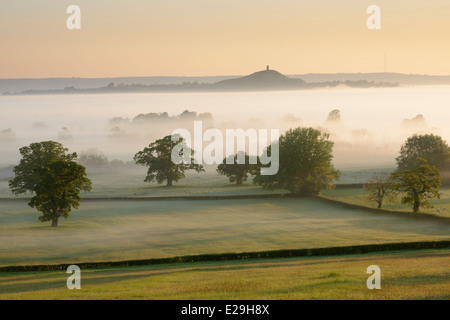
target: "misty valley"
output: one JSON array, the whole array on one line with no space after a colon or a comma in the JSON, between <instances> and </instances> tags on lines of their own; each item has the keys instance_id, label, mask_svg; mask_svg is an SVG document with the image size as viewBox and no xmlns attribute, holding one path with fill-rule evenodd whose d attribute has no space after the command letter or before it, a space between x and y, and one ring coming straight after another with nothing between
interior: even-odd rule
<instances>
[{"instance_id":1,"label":"misty valley","mask_svg":"<svg viewBox=\"0 0 450 320\"><path fill-rule=\"evenodd\" d=\"M120 266L128 266L128 261L147 264L153 261L188 262L216 257L238 259L246 252L256 257L266 256L289 257L294 249L309 254L315 248L326 248L327 252L342 254L339 248L390 246L399 250L427 246L445 246L449 237L450 201L449 176L442 176L448 184L434 190L440 196L428 202L434 206L421 208L421 213L411 213L412 207L401 203L398 199L386 199L380 209L364 188L370 184L376 187L376 179L393 175L401 146L413 135L436 135L445 140L450 137L445 110L450 101L450 86L359 89L338 88L322 90L297 91L195 93L164 93L15 96L0 96L0 143L0 249L3 254L0 260L0 271L34 270L35 265L45 265L49 270L67 262L80 263L83 275L86 265L109 266L109 260ZM260 154L264 146L276 138L275 131L284 139L289 134L320 133L333 142L331 172L323 171L336 187L330 190L324 189L309 197L295 195L295 189L265 182L270 176L257 175L249 168L250 177L236 178L217 164L226 153L230 141L226 133L240 132L247 136L242 140L236 139L235 146L243 144L250 157ZM28 152L20 148L49 140L78 154L76 168L86 167L84 187L80 189L81 205L70 212L58 211L40 216L35 208L42 210L47 193L42 191L12 194L13 190L21 190L20 182L14 188L15 173L14 168ZM184 132L200 157L210 156L213 161L203 161L203 166L166 181L150 170L153 164L145 160L145 150L169 137L174 132ZM61 173L70 168L57 162L48 166ZM44 171L44 182L51 187L55 178ZM256 145L251 139L262 135L266 137ZM49 233L50 221L57 231ZM276 159L271 151L270 164ZM412 290L407 296L421 292Z\"/></svg>"},{"instance_id":2,"label":"misty valley","mask_svg":"<svg viewBox=\"0 0 450 320\"><path fill-rule=\"evenodd\" d=\"M224 135L226 129L279 129L281 133L290 128L310 126L323 129L331 134L331 139L335 142L334 163L339 167L393 166L395 155L399 147L409 135L418 132L428 132L438 134L447 140L450 134L444 113L450 101L449 86L379 89L333 89L328 90L226 93L181 93L50 96L15 96L1 97L0 106L3 111L0 120L0 145L2 149L1 166L14 165L18 159L18 149L34 141L53 140L61 141L72 151L80 152L94 148L99 149L111 160L131 161L134 153L154 140L171 133L177 129L186 129L193 133L193 120L202 120L205 128L218 128ZM332 110L340 110L340 121L328 121L327 117ZM151 114L167 114L167 118L151 119ZM182 115L187 110L198 115L193 118L189 113ZM142 115L150 114L148 120Z\"/></svg>"},{"instance_id":3,"label":"misty valley","mask_svg":"<svg viewBox=\"0 0 450 320\"><path fill-rule=\"evenodd\" d=\"M187 316L216 318L222 315L269 315L280 320L301 312L307 300L450 300L450 48L448 40L450 0L370 3L331 1L147 1L81 1L74 4L26 0L2 2L0 35L2 49L0 66L0 300L155 300L145 315L163 314L169 319ZM116 312L114 307L98 309L101 318Z\"/></svg>"}]
</instances>

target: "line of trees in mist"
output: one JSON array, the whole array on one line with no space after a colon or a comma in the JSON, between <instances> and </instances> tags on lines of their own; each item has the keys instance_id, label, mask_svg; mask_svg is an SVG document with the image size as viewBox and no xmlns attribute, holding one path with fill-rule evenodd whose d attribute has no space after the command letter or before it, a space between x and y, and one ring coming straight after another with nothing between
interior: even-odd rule
<instances>
[{"instance_id":1,"label":"line of trees in mist","mask_svg":"<svg viewBox=\"0 0 450 320\"><path fill-rule=\"evenodd\" d=\"M215 127L222 131L231 128L279 128L281 133L290 128L300 126L313 127L330 135L330 139L335 142L334 149L335 163L339 165L346 164L364 165L387 164L392 161L401 143L412 133L430 133L439 134L443 133L437 128L428 126L425 117L420 114L410 118L405 118L391 131L381 129L380 133L373 129L355 126L349 127L346 121L347 115L336 108L325 114L322 120L315 125L305 123L305 119L295 114L286 114L274 119L269 123L257 118L231 119L214 118L211 113L198 113L187 109L182 112L171 114L167 112L155 112L135 114L131 117L114 117L93 129L85 124L77 126L73 123L65 123L65 126L57 127L48 120L35 119L32 125L25 127L21 133L14 127L0 128L0 146L3 156L0 160L0 179L5 179L9 170L7 166L18 161L17 149L31 141L50 140L61 142L72 149L84 151L90 148L99 148L107 154L111 161L111 166L100 166L89 165L91 171L104 171L108 168L130 168L132 163L132 155L137 149L143 147L142 142L153 141L174 131L179 128L185 128L190 131L194 121L202 121L205 127Z\"/></svg>"},{"instance_id":2,"label":"line of trees in mist","mask_svg":"<svg viewBox=\"0 0 450 320\"><path fill-rule=\"evenodd\" d=\"M19 164L13 167L15 177L9 181L9 186L12 192L17 195L30 192L34 195L28 204L42 213L41 221L52 221L52 226L57 227L59 217L67 218L71 210L79 207L81 200L80 193L90 191L92 187L92 182L87 176L86 168L83 164L98 167L108 165L107 157L97 150L92 150L81 154L79 158L77 153L68 153L68 149L58 142L50 141L42 141L20 149L21 159ZM245 179L247 173L254 175L254 183L269 189L280 188L289 190L293 194L303 195L318 194L322 188L333 188L332 181L339 177L339 171L334 169L332 162L332 154L333 142L329 140L328 134L323 133L314 128L299 128L291 129L276 142L279 146L280 154L279 158L280 168L275 175L265 176L260 173L263 166L259 160L256 166L245 167L244 173L231 170L242 164L226 164L225 158L218 172L227 176L231 181L235 181L239 185ZM185 171L192 170L199 172L204 172L203 165L195 164L193 158L195 150L186 147L177 150L185 154L178 154L184 159L189 158L189 163L181 162L176 164L172 160L172 152L177 145L185 141L180 135L179 140L174 142L171 135L152 142L149 146L135 154L134 159L136 164L148 167L144 181L149 182L165 183L169 188L176 182L185 177ZM265 154L271 154L270 146L265 149ZM243 159L249 159L246 155Z\"/></svg>"},{"instance_id":3,"label":"line of trees in mist","mask_svg":"<svg viewBox=\"0 0 450 320\"><path fill-rule=\"evenodd\" d=\"M142 165L148 168L144 181L149 182L165 183L169 187L185 177L185 171L192 170L198 173L204 172L203 166L194 163L193 156L197 150L187 148L182 149L190 159L189 163L172 163L172 152L175 146L184 141L182 137L177 141L171 141L173 136L169 135L155 141L134 155L134 162L125 162L118 160L109 161L105 154L94 148L78 153L70 153L60 142L46 141L31 144L19 150L22 157L18 165L12 167L15 177L8 182L12 192L17 195L30 192L33 196L28 204L42 213L40 221L52 221L52 226L57 226L59 217L68 217L71 210L79 207L81 200L80 193L91 191L92 183L87 173L108 168L114 170L123 167ZM242 185L251 175L255 184L271 190L284 189L293 194L304 196L319 194L321 190L334 188L334 183L340 176L340 171L333 167L333 144L328 133L309 127L298 127L287 131L275 142L279 150L279 171L272 175L261 175L261 169L270 165L262 165L258 159L254 165L245 165L241 163L228 164L225 158L217 167L217 172L227 177L231 183ZM440 198L439 189L443 183L450 184L450 147L440 136L429 134L415 135L408 138L402 146L396 159L397 169L389 175L372 177L364 186L364 190L380 209L385 201L393 201L401 197L402 204L411 205L414 212L419 212L422 208L431 207L431 200ZM341 121L340 112L336 109L330 113L327 121ZM272 144L263 151L267 156L271 154ZM245 163L251 159L244 152ZM239 152L233 156L240 159Z\"/></svg>"},{"instance_id":4,"label":"line of trees in mist","mask_svg":"<svg viewBox=\"0 0 450 320\"><path fill-rule=\"evenodd\" d=\"M170 129L174 126L185 125L194 121L203 121L206 126L213 126L215 120L212 114L208 112L204 113L198 113L187 109L179 114L169 115L168 112L154 112L138 114L132 118L126 118L118 116L111 118L108 122L106 127L109 132L108 138L131 138L136 139L136 137L131 131L137 132L153 126ZM328 132L333 139L339 138L339 135L344 128L345 120L339 109L333 109L329 113L324 122L317 127L319 130ZM429 127L424 116L418 113L415 117L403 119L399 124L399 128L405 132L428 133L436 133L438 129ZM349 139L353 139L354 144L371 141L375 138L376 134L370 131L366 128L356 128L354 129L348 129L350 133ZM303 119L291 114L287 114L271 123L276 124L279 129L295 127L302 124ZM54 139L61 142L71 142L77 139L75 131L67 126L62 126L57 132L56 129ZM0 128L0 142L5 144L19 141L15 129L10 127L8 128ZM50 125L44 121L36 121L28 128L34 133L43 132L52 129ZM240 127L267 127L268 124L257 118L251 118L247 124L239 124ZM236 127L238 124L231 121L226 121L222 123L225 127ZM151 132L156 132L155 127ZM338 139L340 143L345 142ZM130 128L130 132L126 131Z\"/></svg>"},{"instance_id":5,"label":"line of trees in mist","mask_svg":"<svg viewBox=\"0 0 450 320\"><path fill-rule=\"evenodd\" d=\"M151 123L165 121L200 121L198 120L207 121L212 121L213 117L211 113L198 113L194 111L185 110L178 115L171 116L166 112L154 113L154 112L143 114L139 114L132 119L125 118L121 117L115 117L110 120L110 125L117 125L123 123Z\"/></svg>"},{"instance_id":6,"label":"line of trees in mist","mask_svg":"<svg viewBox=\"0 0 450 320\"><path fill-rule=\"evenodd\" d=\"M318 194L322 188L333 188L332 181L340 177L340 172L333 167L332 161L333 157L332 152L334 143L329 140L329 135L313 128L299 128L289 130L275 142L279 150L279 159L271 159L279 163L279 170L274 175L264 175L260 172L264 167L269 167L273 164L264 165L259 156L251 165L250 156L243 151L231 156L237 162L227 163L227 156L217 168L217 172L228 177L230 182L234 182L238 185L247 180L248 175L252 175L254 183L268 189L286 189L293 194L304 195ZM173 151L176 146L185 142L181 136L177 141L173 141L171 136L167 136L154 142L136 154L134 158L137 164L149 167L144 181L161 183L166 182L167 187L185 177L184 173L188 170L194 170L198 172L204 172L203 166L194 163L194 155L196 151L184 145L180 150L179 158L184 158L186 162L174 163L171 157ZM271 155L272 144L264 150L263 154ZM245 160L239 162L240 157Z\"/></svg>"},{"instance_id":7,"label":"line of trees in mist","mask_svg":"<svg viewBox=\"0 0 450 320\"><path fill-rule=\"evenodd\" d=\"M101 151L97 148L89 148L91 149L81 151L78 159L78 163L81 164L87 168L89 172L98 172L122 170L134 167L135 163L132 161L125 161L117 159L109 160L107 156Z\"/></svg>"}]
</instances>

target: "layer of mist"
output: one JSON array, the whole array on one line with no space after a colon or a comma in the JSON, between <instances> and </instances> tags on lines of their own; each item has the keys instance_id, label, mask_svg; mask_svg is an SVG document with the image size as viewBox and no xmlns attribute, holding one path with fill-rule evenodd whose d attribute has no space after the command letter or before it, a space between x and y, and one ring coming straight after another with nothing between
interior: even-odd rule
<instances>
[{"instance_id":1,"label":"layer of mist","mask_svg":"<svg viewBox=\"0 0 450 320\"><path fill-rule=\"evenodd\" d=\"M340 89L297 91L212 93L186 93L38 96L0 96L0 107L2 114L0 121L0 168L6 168L1 173L0 178L5 178L11 170L6 167L16 164L20 159L19 148L42 140L53 140L61 142L72 152L82 154L94 150L116 164L118 169L122 164L130 165L134 155L155 140L170 134L176 129L183 128L193 132L193 121L202 121L203 129L216 128L225 133L225 129L279 129L281 134L289 128L310 126L327 132L335 143L334 154L334 165L341 169L349 168L395 166L395 159L401 146L408 137L415 133L434 133L448 140L450 136L447 124L447 107L450 103L450 86L432 87L367 89ZM204 148L209 142L203 142Z\"/></svg>"}]
</instances>

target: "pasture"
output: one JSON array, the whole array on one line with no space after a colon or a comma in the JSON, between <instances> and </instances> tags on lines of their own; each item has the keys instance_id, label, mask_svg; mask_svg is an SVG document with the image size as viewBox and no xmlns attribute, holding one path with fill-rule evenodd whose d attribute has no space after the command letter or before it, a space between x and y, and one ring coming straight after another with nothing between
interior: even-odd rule
<instances>
[{"instance_id":1,"label":"pasture","mask_svg":"<svg viewBox=\"0 0 450 320\"><path fill-rule=\"evenodd\" d=\"M186 172L186 177L168 188L163 184L149 183L143 181L146 174L146 168L137 166L134 168L125 170L97 172L90 173L87 169L88 177L93 181L93 188L90 192L82 194L82 197L87 199L96 198L131 198L168 197L218 195L222 196L233 195L267 194L272 193L286 193L286 190L278 190L270 191L253 184L250 177L248 182L238 187L235 184L229 183L228 178L220 175L215 171L215 167L205 167L206 172L200 173ZM10 192L7 179L3 179L0 183L0 199L5 199L30 198L30 194L15 196Z\"/></svg>"},{"instance_id":2,"label":"pasture","mask_svg":"<svg viewBox=\"0 0 450 320\"><path fill-rule=\"evenodd\" d=\"M337 205L318 198L278 198L203 200L151 199L157 197L223 196L278 194L287 192L283 190L268 191L249 182L239 187L229 183L227 179L210 170L202 174L191 174L170 188L160 185L144 183L145 167L125 172L99 172L89 175L95 184L92 192L85 194L80 208L71 212L69 219L61 219L58 228L50 228L50 222L41 223L38 219L39 213L27 205L29 194L15 197L9 193L7 180L0 181L0 266L94 262L160 258L202 254L212 254L345 246L383 243L450 240L450 222L425 218L421 219ZM203 262L100 269L87 269L82 272L82 290L67 290L65 283L67 276L66 271L0 273L0 299L450 299L449 274L450 251L446 249L379 253L347 256L246 260L222 262ZM338 188L322 191L323 196L346 203L369 207L376 207L364 197L361 188ZM367 277L365 270L371 263L382 267L382 290L368 290L365 285ZM442 217L450 217L450 190L443 187L441 199L434 202L435 208L424 211ZM360 183L373 171L364 172L346 171L341 182ZM409 208L400 204L388 203L383 208L398 211L410 212ZM437 207L449 209L436 213Z\"/></svg>"},{"instance_id":3,"label":"pasture","mask_svg":"<svg viewBox=\"0 0 450 320\"><path fill-rule=\"evenodd\" d=\"M408 242L430 240L450 240L450 224L432 220L400 217L370 212L362 209L349 209L331 204L317 198L278 198L274 199L212 200L102 200L86 199L79 210L73 211L68 220L62 219L58 228L51 228L49 222L41 223L38 219L38 213L27 206L27 201L11 200L0 202L0 266L31 264L48 264L159 258L201 254L313 248L394 242Z\"/></svg>"},{"instance_id":4,"label":"pasture","mask_svg":"<svg viewBox=\"0 0 450 320\"><path fill-rule=\"evenodd\" d=\"M119 268L95 269L82 270L81 281L81 290L67 290L66 285L67 275L64 270L46 272L0 273L0 299L62 299L66 300L73 299L141 299L168 300L183 299L187 300L204 299L211 300L228 299L269 299L274 300L293 299L450 299L450 269L450 249L398 252L332 257L315 257L217 262L204 262ZM381 270L381 290L368 290L366 286L367 275L366 270L369 265L378 265Z\"/></svg>"}]
</instances>

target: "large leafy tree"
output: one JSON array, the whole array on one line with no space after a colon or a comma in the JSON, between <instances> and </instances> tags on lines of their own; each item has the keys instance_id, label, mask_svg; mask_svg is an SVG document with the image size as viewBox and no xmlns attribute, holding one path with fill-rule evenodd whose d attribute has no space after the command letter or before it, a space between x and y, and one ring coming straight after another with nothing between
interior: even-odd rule
<instances>
[{"instance_id":1,"label":"large leafy tree","mask_svg":"<svg viewBox=\"0 0 450 320\"><path fill-rule=\"evenodd\" d=\"M254 175L258 174L260 169L258 163L254 164L251 164L249 155L241 151L234 155L229 156L234 161L228 161L233 163L227 163L227 159L228 158L224 158L221 164L219 164L216 171L219 173L228 177L231 183L236 183L236 185L240 185L248 179L248 175Z\"/></svg>"},{"instance_id":2,"label":"large leafy tree","mask_svg":"<svg viewBox=\"0 0 450 320\"><path fill-rule=\"evenodd\" d=\"M334 144L329 138L328 134L312 128L297 128L288 130L284 135L280 136L278 143L279 151L279 171L274 175L256 175L254 182L266 188L273 189L278 188L287 189L293 194L307 195L318 194L323 188L334 188L332 181L340 177L340 172L333 167L332 162L333 157L332 152ZM271 152L271 145L265 150L270 156Z\"/></svg>"},{"instance_id":3,"label":"large leafy tree","mask_svg":"<svg viewBox=\"0 0 450 320\"><path fill-rule=\"evenodd\" d=\"M446 171L450 170L450 148L446 142L439 136L431 134L425 134L421 135L414 135L408 138L402 147L401 146L400 154L396 159L398 167L398 170L411 170L415 168L417 158L425 159L430 165L434 166L441 171Z\"/></svg>"},{"instance_id":4,"label":"large leafy tree","mask_svg":"<svg viewBox=\"0 0 450 320\"><path fill-rule=\"evenodd\" d=\"M52 141L42 141L44 142L33 143L29 146L19 149L22 157L18 165L14 167L15 177L9 181L9 185L12 192L17 195L23 193L30 192L34 195L29 203L30 207L31 206L44 214L39 218L42 222L47 221L52 221L52 226L56 228L60 217L67 218L72 208L78 208L81 200L80 191L91 191L92 183L86 176L85 168L76 162L77 153L67 153L68 149L64 148L62 144Z\"/></svg>"},{"instance_id":5,"label":"large leafy tree","mask_svg":"<svg viewBox=\"0 0 450 320\"><path fill-rule=\"evenodd\" d=\"M194 163L194 151L187 146L183 137L180 136L173 141L171 134L152 143L147 147L135 154L134 159L135 163L146 166L148 167L146 179L145 177L144 182L151 182L155 180L160 184L167 180L167 187L173 186L173 182L177 182L184 177L187 170L194 170L197 172L204 172L204 166ZM184 160L180 162L173 161L172 156L175 147L179 157Z\"/></svg>"},{"instance_id":6,"label":"large leafy tree","mask_svg":"<svg viewBox=\"0 0 450 320\"><path fill-rule=\"evenodd\" d=\"M58 142L50 141L44 141L42 142L33 143L28 146L20 148L19 151L22 157L18 166L14 166L15 177L9 181L9 186L12 192L17 195L28 192L33 192L40 179L39 170L44 168L50 164L57 161L71 161L77 158L77 153L67 153L68 149Z\"/></svg>"},{"instance_id":7,"label":"large leafy tree","mask_svg":"<svg viewBox=\"0 0 450 320\"><path fill-rule=\"evenodd\" d=\"M440 198L439 188L441 185L441 181L440 174L436 167L429 164L425 159L417 158L414 164L414 169L410 170L398 170L392 173L390 178L393 182L392 184L393 188L402 194L402 204L411 204L413 208L413 213L418 213L421 208L432 207L430 200Z\"/></svg>"},{"instance_id":8,"label":"large leafy tree","mask_svg":"<svg viewBox=\"0 0 450 320\"><path fill-rule=\"evenodd\" d=\"M37 171L40 177L40 181L34 188L35 195L28 204L44 214L39 218L41 222L48 221L52 221L52 227L57 227L59 217L68 218L70 211L79 207L81 200L80 191L90 191L93 183L86 176L86 172L85 167L73 161L58 161L52 163L45 167Z\"/></svg>"}]
</instances>

